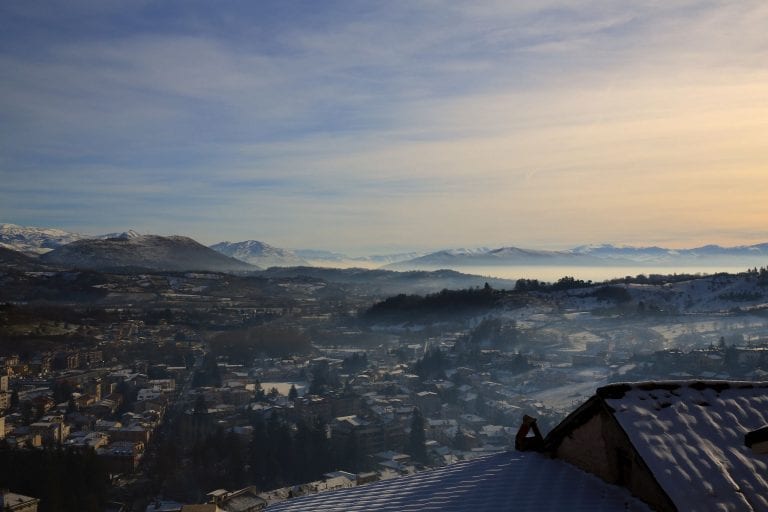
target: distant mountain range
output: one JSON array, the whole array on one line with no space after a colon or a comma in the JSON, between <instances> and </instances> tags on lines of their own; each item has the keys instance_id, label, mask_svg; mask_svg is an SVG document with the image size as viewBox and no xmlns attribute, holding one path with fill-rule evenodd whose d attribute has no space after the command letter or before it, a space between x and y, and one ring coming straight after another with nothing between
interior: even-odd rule
<instances>
[{"instance_id":1,"label":"distant mountain range","mask_svg":"<svg viewBox=\"0 0 768 512\"><path fill-rule=\"evenodd\" d=\"M355 257L350 256L340 253L323 250L309 249L297 249L292 252L308 261L311 266L330 267L357 267L376 268L384 265L412 259L425 255L421 252L413 252Z\"/></svg>"},{"instance_id":2,"label":"distant mountain range","mask_svg":"<svg viewBox=\"0 0 768 512\"><path fill-rule=\"evenodd\" d=\"M636 247L606 245L586 245L563 251L552 251L532 250L513 247L504 247L495 249L455 250L445 250L432 253L409 260L397 262L384 267L395 270L402 270L491 266L542 265L585 266L685 266L708 265L768 265L768 243L749 246L725 247L710 245L689 249L670 249L658 247Z\"/></svg>"},{"instance_id":3,"label":"distant mountain range","mask_svg":"<svg viewBox=\"0 0 768 512\"><path fill-rule=\"evenodd\" d=\"M568 252L527 250L513 247L505 247L496 249L481 248L477 249L452 249L439 251L408 260L390 264L385 268L422 268L440 266L450 267L455 266L482 266L520 264L540 264L559 265L571 263L576 256Z\"/></svg>"},{"instance_id":4,"label":"distant mountain range","mask_svg":"<svg viewBox=\"0 0 768 512\"><path fill-rule=\"evenodd\" d=\"M49 253L77 242L102 240L110 243L82 243L42 259L43 262L76 261L81 265L91 261L98 266L103 266L112 261L112 266L136 265L145 267L170 269L194 263L203 266L196 269L254 269L250 264L261 268L308 266L345 268L350 267L381 268L393 270L432 270L440 268L454 268L461 269L469 267L538 265L547 266L670 266L727 265L761 266L768 264L768 243L747 246L725 247L710 245L688 249L670 249L656 246L638 247L609 245L584 245L561 251L534 250L510 246L498 248L447 249L426 254L417 252L354 257L326 250L306 249L291 250L275 247L261 241L223 242L212 245L206 257L201 245L186 237L161 237L154 235L142 235L132 230L95 236L79 234L56 229L18 226L13 224L0 224L0 248L12 249L33 256ZM178 257L176 263L164 258L173 253ZM138 250L132 255L123 253L130 248ZM151 258L149 262L141 262L143 257ZM217 259L217 256L226 256L231 259Z\"/></svg>"}]
</instances>

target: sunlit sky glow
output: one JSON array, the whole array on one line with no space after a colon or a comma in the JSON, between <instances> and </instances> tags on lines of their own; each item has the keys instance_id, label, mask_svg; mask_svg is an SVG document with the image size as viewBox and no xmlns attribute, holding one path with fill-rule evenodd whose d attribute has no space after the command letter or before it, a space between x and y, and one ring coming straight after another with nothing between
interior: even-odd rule
<instances>
[{"instance_id":1,"label":"sunlit sky glow","mask_svg":"<svg viewBox=\"0 0 768 512\"><path fill-rule=\"evenodd\" d=\"M768 5L767 1L532 1L528 2L354 1L93 1L37 2L10 0L0 3L0 221L96 233L124 230L192 236L203 242L257 239L285 248L313 247L357 253L472 246L558 248L597 242L688 247L712 243L727 245L768 241Z\"/></svg>"}]
</instances>

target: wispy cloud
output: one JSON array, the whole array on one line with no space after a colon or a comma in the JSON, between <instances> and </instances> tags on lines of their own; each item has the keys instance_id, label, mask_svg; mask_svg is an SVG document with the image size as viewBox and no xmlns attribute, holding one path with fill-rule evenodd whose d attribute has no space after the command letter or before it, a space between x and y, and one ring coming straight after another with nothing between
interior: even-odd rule
<instances>
[{"instance_id":1,"label":"wispy cloud","mask_svg":"<svg viewBox=\"0 0 768 512\"><path fill-rule=\"evenodd\" d=\"M193 234L204 240L258 238L283 245L340 248L516 244L553 247L592 241L626 242L747 240L762 237L768 181L764 177L767 120L768 6L763 2L560 2L330 2L238 2L213 6L205 2L132 3L75 1L63 6L9 2L0 7L0 117L0 216L7 221L109 231L126 228Z\"/></svg>"}]
</instances>

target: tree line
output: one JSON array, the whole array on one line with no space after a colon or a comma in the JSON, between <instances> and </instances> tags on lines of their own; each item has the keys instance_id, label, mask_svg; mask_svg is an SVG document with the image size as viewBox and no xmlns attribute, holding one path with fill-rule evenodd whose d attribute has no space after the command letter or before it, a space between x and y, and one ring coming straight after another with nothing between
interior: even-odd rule
<instances>
[{"instance_id":1,"label":"tree line","mask_svg":"<svg viewBox=\"0 0 768 512\"><path fill-rule=\"evenodd\" d=\"M374 320L387 317L420 316L434 314L446 315L448 314L465 313L494 307L508 292L501 290L496 290L486 283L484 287L453 290L444 289L439 292L423 296L415 295L399 294L376 303L363 313L363 317Z\"/></svg>"}]
</instances>

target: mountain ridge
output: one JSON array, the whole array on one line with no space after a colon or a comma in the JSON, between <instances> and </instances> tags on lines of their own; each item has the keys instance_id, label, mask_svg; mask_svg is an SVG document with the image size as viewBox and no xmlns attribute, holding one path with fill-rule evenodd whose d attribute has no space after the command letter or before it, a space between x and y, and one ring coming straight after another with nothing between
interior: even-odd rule
<instances>
[{"instance_id":1,"label":"mountain ridge","mask_svg":"<svg viewBox=\"0 0 768 512\"><path fill-rule=\"evenodd\" d=\"M712 244L688 249L671 249L655 246L635 247L606 244L578 246L572 249L559 251L535 250L509 246L484 251L464 252L452 250L437 251L417 258L388 265L383 268L396 270L426 268L444 265L461 266L528 265L595 265L630 266L639 264L654 265L681 265L741 263L755 265L768 263L768 243L724 247Z\"/></svg>"},{"instance_id":2,"label":"mountain ridge","mask_svg":"<svg viewBox=\"0 0 768 512\"><path fill-rule=\"evenodd\" d=\"M137 237L127 238L86 239L67 244L40 256L41 261L48 264L99 270L124 267L145 268L155 270L201 270L226 272L231 271L252 271L260 268L221 254L188 237L178 236L141 235Z\"/></svg>"}]
</instances>

